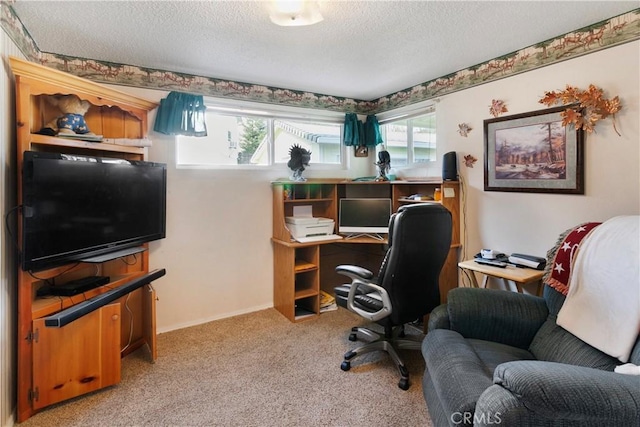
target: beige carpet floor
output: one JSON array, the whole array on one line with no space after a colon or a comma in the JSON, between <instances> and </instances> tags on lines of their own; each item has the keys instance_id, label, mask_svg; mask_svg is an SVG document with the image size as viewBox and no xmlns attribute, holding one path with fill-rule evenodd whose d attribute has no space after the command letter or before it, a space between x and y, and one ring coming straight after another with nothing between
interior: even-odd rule
<instances>
[{"instance_id":1,"label":"beige carpet floor","mask_svg":"<svg viewBox=\"0 0 640 427\"><path fill-rule=\"evenodd\" d=\"M387 355L378 352L365 355L353 360L351 371L343 372L340 367L344 352L360 344L348 341L350 327L367 324L360 317L341 308L337 311L326 313L316 319L292 324L273 308L158 335L158 360L152 365L142 348L122 360L122 381L118 385L50 407L21 423L20 427L53 426L283 426L431 426L420 385L425 364L419 351L401 351L411 375L411 388L406 392L397 387L399 374Z\"/></svg>"}]
</instances>

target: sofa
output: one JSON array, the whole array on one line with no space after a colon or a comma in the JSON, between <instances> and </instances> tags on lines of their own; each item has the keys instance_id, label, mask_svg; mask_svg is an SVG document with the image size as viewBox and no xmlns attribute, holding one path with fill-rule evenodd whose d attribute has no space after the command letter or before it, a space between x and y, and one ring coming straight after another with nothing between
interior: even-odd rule
<instances>
[{"instance_id":1,"label":"sofa","mask_svg":"<svg viewBox=\"0 0 640 427\"><path fill-rule=\"evenodd\" d=\"M637 321L640 310L637 247L630 264L635 278L630 279L631 307L636 307L635 313L613 311L613 317L627 319L634 323L627 338L629 352L627 361L612 356L594 347L558 325L558 315L569 296L557 286L550 286L549 267L545 275L545 285L542 297L496 289L456 288L449 292L447 303L439 306L430 315L427 334L422 344L422 353L426 364L423 380L423 393L434 426L484 425L528 426L640 426L640 366L640 348ZM553 266L563 238L567 238L566 231L553 249L549 251L547 263ZM622 365L636 375L618 372ZM581 249L576 258L588 251ZM638 240L637 233L632 239Z\"/></svg>"}]
</instances>

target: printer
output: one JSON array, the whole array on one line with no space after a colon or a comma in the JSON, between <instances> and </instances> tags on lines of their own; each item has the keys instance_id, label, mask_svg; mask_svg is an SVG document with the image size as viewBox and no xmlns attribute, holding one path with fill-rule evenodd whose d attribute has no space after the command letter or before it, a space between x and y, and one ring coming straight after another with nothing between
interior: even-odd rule
<instances>
[{"instance_id":1,"label":"printer","mask_svg":"<svg viewBox=\"0 0 640 427\"><path fill-rule=\"evenodd\" d=\"M328 235L333 234L335 224L333 219L316 217L300 217L293 216L285 218L286 225L294 239L313 236Z\"/></svg>"}]
</instances>

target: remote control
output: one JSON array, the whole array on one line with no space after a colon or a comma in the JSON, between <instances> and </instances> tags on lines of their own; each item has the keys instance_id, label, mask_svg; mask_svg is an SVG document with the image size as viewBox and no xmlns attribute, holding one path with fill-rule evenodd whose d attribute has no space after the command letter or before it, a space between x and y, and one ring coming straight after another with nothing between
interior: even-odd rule
<instances>
[{"instance_id":1,"label":"remote control","mask_svg":"<svg viewBox=\"0 0 640 427\"><path fill-rule=\"evenodd\" d=\"M480 258L475 258L474 260L476 263L488 265L501 268L506 268L507 264L504 262L486 259Z\"/></svg>"}]
</instances>

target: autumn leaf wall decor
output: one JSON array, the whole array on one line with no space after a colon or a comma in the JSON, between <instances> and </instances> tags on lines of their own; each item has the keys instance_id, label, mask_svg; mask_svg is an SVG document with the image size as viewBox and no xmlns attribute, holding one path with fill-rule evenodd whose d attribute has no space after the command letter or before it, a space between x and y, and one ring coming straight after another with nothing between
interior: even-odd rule
<instances>
[{"instance_id":1,"label":"autumn leaf wall decor","mask_svg":"<svg viewBox=\"0 0 640 427\"><path fill-rule=\"evenodd\" d=\"M558 104L574 104L561 113L563 120L563 126L570 124L574 125L576 129L585 129L589 134L593 132L596 124L600 119L604 119L611 116L614 130L619 136L621 136L616 127L615 118L615 114L622 109L618 95L611 99L603 98L603 90L591 84L587 90L583 90L569 85L562 91L556 91L546 92L543 98L538 102L548 106L552 106Z\"/></svg>"},{"instance_id":2,"label":"autumn leaf wall decor","mask_svg":"<svg viewBox=\"0 0 640 427\"><path fill-rule=\"evenodd\" d=\"M505 112L509 112L504 101L500 100L493 99L492 101L489 109L492 116L497 118L499 115Z\"/></svg>"},{"instance_id":3,"label":"autumn leaf wall decor","mask_svg":"<svg viewBox=\"0 0 640 427\"><path fill-rule=\"evenodd\" d=\"M477 160L473 155L469 154L469 155L464 156L464 163L466 167L473 168Z\"/></svg>"},{"instance_id":4,"label":"autumn leaf wall decor","mask_svg":"<svg viewBox=\"0 0 640 427\"><path fill-rule=\"evenodd\" d=\"M469 125L465 123L460 123L462 124L458 124L458 133L463 137L467 137L469 132L472 130L472 127Z\"/></svg>"}]
</instances>

